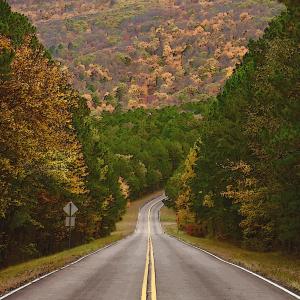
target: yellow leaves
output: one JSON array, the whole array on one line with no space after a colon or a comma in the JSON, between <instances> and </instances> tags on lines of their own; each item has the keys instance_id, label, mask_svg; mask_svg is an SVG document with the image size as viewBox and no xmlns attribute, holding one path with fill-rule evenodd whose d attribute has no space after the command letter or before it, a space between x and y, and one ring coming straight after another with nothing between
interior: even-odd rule
<instances>
[{"instance_id":1,"label":"yellow leaves","mask_svg":"<svg viewBox=\"0 0 300 300\"><path fill-rule=\"evenodd\" d=\"M148 94L148 88L146 85L140 86L136 84L131 84L131 85L128 91L129 98L130 98L128 102L128 108L142 107L144 106L143 101L147 96Z\"/></svg>"},{"instance_id":2,"label":"yellow leaves","mask_svg":"<svg viewBox=\"0 0 300 300\"><path fill-rule=\"evenodd\" d=\"M91 64L88 66L88 70L85 71L85 75L91 78L96 79L103 81L111 81L112 79L108 69L107 69L102 66L95 64Z\"/></svg>"},{"instance_id":3,"label":"yellow leaves","mask_svg":"<svg viewBox=\"0 0 300 300\"><path fill-rule=\"evenodd\" d=\"M211 208L214 207L214 203L213 196L210 192L210 194L205 195L203 199L202 205L205 207Z\"/></svg>"},{"instance_id":4,"label":"yellow leaves","mask_svg":"<svg viewBox=\"0 0 300 300\"><path fill-rule=\"evenodd\" d=\"M171 97L166 93L155 92L154 95L157 99L159 99L160 102L167 103L171 101Z\"/></svg>"},{"instance_id":5,"label":"yellow leaves","mask_svg":"<svg viewBox=\"0 0 300 300\"><path fill-rule=\"evenodd\" d=\"M101 180L105 180L107 176L107 174L109 170L109 166L105 164L105 161L103 159L99 158L97 158L97 162L99 167L100 167L100 178Z\"/></svg>"},{"instance_id":6,"label":"yellow leaves","mask_svg":"<svg viewBox=\"0 0 300 300\"><path fill-rule=\"evenodd\" d=\"M186 188L188 189L183 190L179 195L176 201L176 204L177 208L184 209L188 208L189 204L189 203L191 192L190 188Z\"/></svg>"},{"instance_id":7,"label":"yellow leaves","mask_svg":"<svg viewBox=\"0 0 300 300\"><path fill-rule=\"evenodd\" d=\"M58 183L68 188L72 193L77 194L82 194L86 192L84 183L81 178L86 175L86 168L83 161L82 157L78 157L76 152L66 153L59 152L55 151L49 151L45 156L44 160L39 162L42 164L40 168L46 174L54 179Z\"/></svg>"},{"instance_id":8,"label":"yellow leaves","mask_svg":"<svg viewBox=\"0 0 300 300\"><path fill-rule=\"evenodd\" d=\"M226 78L230 78L232 76L234 69L233 67L229 67L225 69L226 73L225 77L226 75Z\"/></svg>"},{"instance_id":9,"label":"yellow leaves","mask_svg":"<svg viewBox=\"0 0 300 300\"><path fill-rule=\"evenodd\" d=\"M184 172L182 173L181 180L184 186L185 185L186 185L188 181L196 176L196 175L193 168L195 165L198 158L197 152L195 148L192 148L189 153L186 159L184 164L185 166Z\"/></svg>"},{"instance_id":10,"label":"yellow leaves","mask_svg":"<svg viewBox=\"0 0 300 300\"><path fill-rule=\"evenodd\" d=\"M261 236L267 237L274 232L274 223L272 220L272 214L274 211L278 211L278 203L270 201L268 199L270 195L270 191L269 187L263 185L262 182L257 180L254 176L252 166L243 161L239 161L239 162L231 164L228 168L235 173L238 177L234 182L226 187L226 191L220 194L230 199L234 203L239 205L239 212L243 219L240 225L246 237Z\"/></svg>"},{"instance_id":11,"label":"yellow leaves","mask_svg":"<svg viewBox=\"0 0 300 300\"><path fill-rule=\"evenodd\" d=\"M142 87L136 84L132 84L130 87L128 92L130 97L135 98L139 98L145 95L145 92Z\"/></svg>"},{"instance_id":12,"label":"yellow leaves","mask_svg":"<svg viewBox=\"0 0 300 300\"><path fill-rule=\"evenodd\" d=\"M187 224L191 224L195 223L195 214L189 210L188 209L182 210L184 209L179 209L177 212L177 221L179 228L185 228L183 227Z\"/></svg>"},{"instance_id":13,"label":"yellow leaves","mask_svg":"<svg viewBox=\"0 0 300 300\"><path fill-rule=\"evenodd\" d=\"M186 44L179 46L175 47L177 48L172 49L168 41L164 44L163 51L163 57L165 60L166 64L178 70L178 71L182 71L183 70L182 55L182 54L186 48L187 47Z\"/></svg>"},{"instance_id":14,"label":"yellow leaves","mask_svg":"<svg viewBox=\"0 0 300 300\"><path fill-rule=\"evenodd\" d=\"M13 50L10 40L7 37L0 35L0 54L3 50L7 50L9 51Z\"/></svg>"},{"instance_id":15,"label":"yellow leaves","mask_svg":"<svg viewBox=\"0 0 300 300\"><path fill-rule=\"evenodd\" d=\"M194 29L193 34L194 35L198 35L202 34L205 30L204 29L201 25L199 25Z\"/></svg>"},{"instance_id":16,"label":"yellow leaves","mask_svg":"<svg viewBox=\"0 0 300 300\"><path fill-rule=\"evenodd\" d=\"M195 221L195 215L190 208L191 204L192 193L190 188L189 187L187 188L181 192L176 200L177 217L177 221L180 228L187 224L196 222Z\"/></svg>"},{"instance_id":17,"label":"yellow leaves","mask_svg":"<svg viewBox=\"0 0 300 300\"><path fill-rule=\"evenodd\" d=\"M123 198L127 199L129 198L130 192L129 186L124 178L120 177L119 177L118 181L120 188L121 194L125 197Z\"/></svg>"},{"instance_id":18,"label":"yellow leaves","mask_svg":"<svg viewBox=\"0 0 300 300\"><path fill-rule=\"evenodd\" d=\"M158 49L158 48L160 44L159 39L156 37L155 37L149 42L142 41L138 42L138 48L148 50L146 51L153 52Z\"/></svg>"},{"instance_id":19,"label":"yellow leaves","mask_svg":"<svg viewBox=\"0 0 300 300\"><path fill-rule=\"evenodd\" d=\"M74 194L81 194L85 192L84 181L86 170L81 150L74 131L71 110L77 107L77 94L68 87L68 77L57 64L48 61L42 49L33 49L30 44L32 37L28 36L20 47L14 50L15 55L11 64L10 77L0 83L1 107L0 114L0 149L5 149L1 154L0 160L8 166L7 176L0 179L8 184L9 177L21 180L35 173L52 178L57 184ZM0 36L0 49L11 48L9 39Z\"/></svg>"},{"instance_id":20,"label":"yellow leaves","mask_svg":"<svg viewBox=\"0 0 300 300\"><path fill-rule=\"evenodd\" d=\"M231 165L230 169L233 171L239 171L246 175L250 173L252 169L252 167L250 165L243 161L240 161L236 163Z\"/></svg>"},{"instance_id":21,"label":"yellow leaves","mask_svg":"<svg viewBox=\"0 0 300 300\"><path fill-rule=\"evenodd\" d=\"M196 176L194 169L196 163L198 158L197 152L198 148L196 146L191 149L185 161L184 165L185 167L181 175L180 180L181 190L175 202L176 204L177 216L177 220L179 227L183 228L182 227L187 224L195 222L195 215L191 208L194 198L193 193L189 185L189 181Z\"/></svg>"},{"instance_id":22,"label":"yellow leaves","mask_svg":"<svg viewBox=\"0 0 300 300\"><path fill-rule=\"evenodd\" d=\"M224 56L226 56L231 59L241 59L248 51L248 49L244 46L240 46L236 45L236 46L232 43L234 42L227 42L224 46L222 52Z\"/></svg>"},{"instance_id":23,"label":"yellow leaves","mask_svg":"<svg viewBox=\"0 0 300 300\"><path fill-rule=\"evenodd\" d=\"M104 211L108 211L111 206L114 202L115 200L112 194L109 195L109 196L105 198L102 202L102 210Z\"/></svg>"}]
</instances>

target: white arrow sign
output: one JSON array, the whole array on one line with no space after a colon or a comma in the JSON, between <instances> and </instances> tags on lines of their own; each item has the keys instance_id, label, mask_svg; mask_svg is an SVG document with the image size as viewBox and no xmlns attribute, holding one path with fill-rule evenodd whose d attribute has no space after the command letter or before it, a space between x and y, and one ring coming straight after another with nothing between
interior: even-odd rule
<instances>
[{"instance_id":1,"label":"white arrow sign","mask_svg":"<svg viewBox=\"0 0 300 300\"><path fill-rule=\"evenodd\" d=\"M69 216L73 216L78 210L78 209L73 202L69 202L63 209L65 213Z\"/></svg>"}]
</instances>

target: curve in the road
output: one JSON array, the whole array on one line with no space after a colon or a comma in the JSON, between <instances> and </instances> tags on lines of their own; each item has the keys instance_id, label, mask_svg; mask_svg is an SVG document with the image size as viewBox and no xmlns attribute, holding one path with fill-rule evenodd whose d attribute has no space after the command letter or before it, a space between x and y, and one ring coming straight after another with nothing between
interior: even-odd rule
<instances>
[{"instance_id":1,"label":"curve in the road","mask_svg":"<svg viewBox=\"0 0 300 300\"><path fill-rule=\"evenodd\" d=\"M159 300L170 299L186 299L190 300L207 299L228 299L236 300L249 299L253 300L257 299L264 300L295 299L300 299L298 295L268 280L262 280L263 277L252 272L221 259L216 256L178 240L163 233L159 219L159 211L162 205L158 203L153 208L152 227L152 236L155 252L157 276L157 296Z\"/></svg>"},{"instance_id":2,"label":"curve in the road","mask_svg":"<svg viewBox=\"0 0 300 300\"><path fill-rule=\"evenodd\" d=\"M156 287L156 282L155 263L154 256L152 239L151 234L151 215L152 209L157 203L157 202L154 202L150 207L148 211L148 222L147 226L148 232L147 249L144 276L142 287L141 298L141 300L146 300L150 298L152 300L156 300L157 298ZM161 203L161 201L158 202L159 203ZM150 287L149 289L147 288Z\"/></svg>"},{"instance_id":3,"label":"curve in the road","mask_svg":"<svg viewBox=\"0 0 300 300\"><path fill-rule=\"evenodd\" d=\"M273 284L255 276L249 272L209 254L194 248L165 234L162 229L159 220L159 211L162 205L163 197L158 197L141 208L135 233L127 238L118 242L113 246L103 249L44 278L1 298L11 300L100 300L136 300L141 299L143 292L143 287L146 286L146 299L150 300L151 296L161 300L259 300L277 300L300 299L298 295L289 293ZM147 295L147 285L149 290L156 289ZM147 281L143 280L147 275Z\"/></svg>"}]
</instances>

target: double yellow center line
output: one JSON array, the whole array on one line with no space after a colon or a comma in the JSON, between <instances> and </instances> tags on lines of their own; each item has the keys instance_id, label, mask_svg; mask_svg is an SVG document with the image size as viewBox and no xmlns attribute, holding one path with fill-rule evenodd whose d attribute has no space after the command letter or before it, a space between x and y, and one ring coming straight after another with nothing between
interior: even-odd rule
<instances>
[{"instance_id":1,"label":"double yellow center line","mask_svg":"<svg viewBox=\"0 0 300 300\"><path fill-rule=\"evenodd\" d=\"M143 282L142 287L141 300L147 300L147 290L149 278L149 267L150 269L150 279L151 283L150 288L151 296L150 300L155 300L157 299L156 294L156 281L155 266L153 249L153 245L151 235L151 227L150 223L151 215L151 211L153 207L156 203L149 208L148 213L148 225L147 250L145 268Z\"/></svg>"}]
</instances>

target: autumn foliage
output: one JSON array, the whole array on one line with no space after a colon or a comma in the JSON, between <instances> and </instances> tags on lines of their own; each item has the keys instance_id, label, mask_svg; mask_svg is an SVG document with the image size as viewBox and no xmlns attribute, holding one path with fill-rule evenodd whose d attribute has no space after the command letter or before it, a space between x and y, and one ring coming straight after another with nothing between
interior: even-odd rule
<instances>
[{"instance_id":1,"label":"autumn foliage","mask_svg":"<svg viewBox=\"0 0 300 300\"><path fill-rule=\"evenodd\" d=\"M226 84L223 91L209 110L198 142L191 151L184 164L168 183L167 192L177 212L179 226L190 231L190 223L200 226L205 235L234 241L252 249L261 250L283 249L299 254L300 248L299 232L300 228L299 173L299 156L300 134L299 128L300 62L299 48L300 38L299 26L300 10L298 1L287 1L287 10L271 22L263 37L256 42L250 41L249 52ZM173 188L175 182L179 188Z\"/></svg>"},{"instance_id":2,"label":"autumn foliage","mask_svg":"<svg viewBox=\"0 0 300 300\"><path fill-rule=\"evenodd\" d=\"M73 200L81 211L77 220L78 224L74 237L74 244L109 233L122 211L117 209L111 225L103 226L108 215L111 218L111 206L115 200L112 192L92 196L86 182L88 173L83 151L74 128L74 114L82 115L80 98L70 86L68 80L69 76L49 56L36 37L35 30L24 16L12 12L6 2L0 1L0 96L1 100L0 125L0 265L5 265L62 249L66 246L66 230L64 226L64 214L62 209L66 202ZM126 191L125 182L116 180L117 190L121 184L123 195ZM91 203L97 201L97 207L93 208Z\"/></svg>"},{"instance_id":3,"label":"autumn foliage","mask_svg":"<svg viewBox=\"0 0 300 300\"><path fill-rule=\"evenodd\" d=\"M171 1L161 0L120 0L116 1L102 0L66 0L62 1L10 0L13 8L27 15L38 28L39 36L54 56L65 64L72 73L75 86L86 98L90 108L96 116L105 111L111 112L120 109L159 107L206 99L217 94L231 75L235 66L247 52L248 38L259 39L270 18L279 13L284 8L275 1L229 0L200 1L182 0Z\"/></svg>"}]
</instances>

